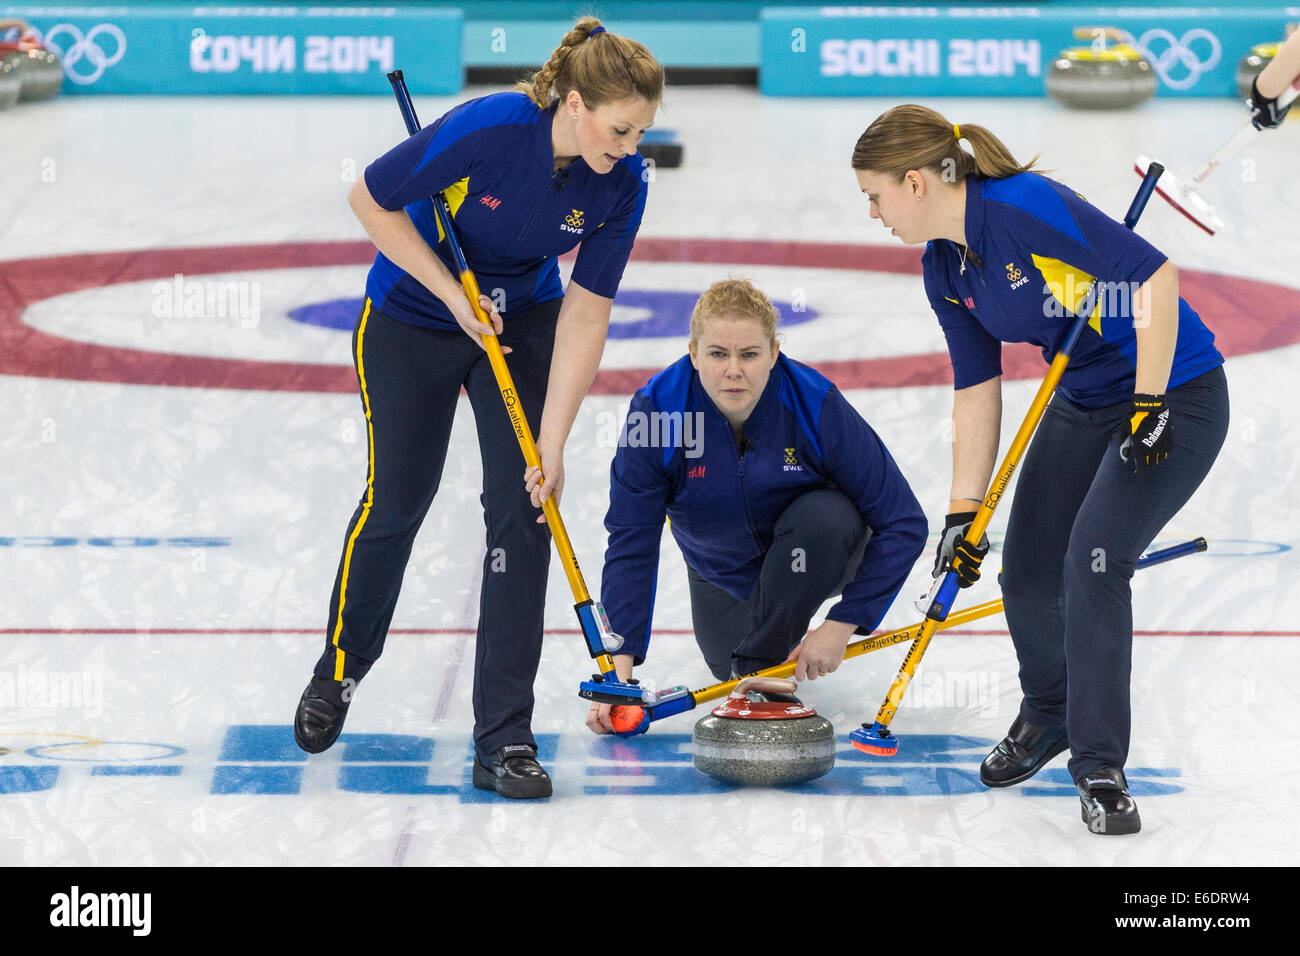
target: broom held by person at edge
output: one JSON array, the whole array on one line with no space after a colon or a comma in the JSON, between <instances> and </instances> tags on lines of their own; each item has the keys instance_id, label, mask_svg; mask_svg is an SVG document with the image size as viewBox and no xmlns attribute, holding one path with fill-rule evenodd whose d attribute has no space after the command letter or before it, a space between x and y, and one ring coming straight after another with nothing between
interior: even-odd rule
<instances>
[{"instance_id":1,"label":"broom held by person at edge","mask_svg":"<svg viewBox=\"0 0 1300 956\"><path fill-rule=\"evenodd\" d=\"M1258 129L1270 129L1278 127L1289 111L1290 105L1279 110L1278 99L1285 90L1300 78L1300 29L1296 29L1280 46L1276 55L1264 68L1254 80L1249 105L1252 121Z\"/></svg>"}]
</instances>

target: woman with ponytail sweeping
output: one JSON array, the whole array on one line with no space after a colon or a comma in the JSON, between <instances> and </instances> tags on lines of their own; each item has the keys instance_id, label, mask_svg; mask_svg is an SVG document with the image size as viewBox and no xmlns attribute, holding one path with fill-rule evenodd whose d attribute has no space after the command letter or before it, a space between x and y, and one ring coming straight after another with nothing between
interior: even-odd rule
<instances>
[{"instance_id":1,"label":"woman with ponytail sweeping","mask_svg":"<svg viewBox=\"0 0 1300 956\"><path fill-rule=\"evenodd\" d=\"M483 468L483 507L487 532L474 670L474 785L513 798L549 797L552 781L539 764L531 726L534 681L541 653L550 532L535 508L563 490L563 446L602 355L612 303L643 214L648 184L636 146L655 116L664 84L663 70L643 45L605 30L599 20L587 16L570 29L541 70L514 90L464 102L372 163L352 189L348 202L378 249L352 343L367 428L368 476L363 496L348 526L330 603L325 645L298 706L294 727L298 746L314 754L336 741L357 686L381 653L415 535L438 488L460 390L464 388L474 411ZM447 197L468 264L474 272L536 440L546 480L530 494L521 484L524 461L480 339L480 330L439 230L429 197L442 190ZM580 249L566 290L561 285L556 258L576 246Z\"/></svg>"},{"instance_id":2,"label":"woman with ponytail sweeping","mask_svg":"<svg viewBox=\"0 0 1300 956\"><path fill-rule=\"evenodd\" d=\"M1022 783L1067 747L1085 822L1094 833L1134 833L1141 825L1122 770L1130 750L1131 580L1137 558L1203 482L1223 443L1229 418L1223 359L1202 319L1179 297L1177 270L1157 249L1066 187L1019 164L993 134L980 126L954 125L932 110L907 104L880 115L857 141L851 162L873 216L906 244L927 243L922 263L925 289L947 340L954 375L953 483L933 574L940 576L959 552L963 587L975 582L988 544L963 538L983 498L995 465L1001 422L1001 343L1033 342L1049 362L1076 316L1087 313L1089 321L1021 464L1004 546L1002 596L1021 671L1022 703L1008 734L981 764L981 780L992 788Z\"/></svg>"}]
</instances>

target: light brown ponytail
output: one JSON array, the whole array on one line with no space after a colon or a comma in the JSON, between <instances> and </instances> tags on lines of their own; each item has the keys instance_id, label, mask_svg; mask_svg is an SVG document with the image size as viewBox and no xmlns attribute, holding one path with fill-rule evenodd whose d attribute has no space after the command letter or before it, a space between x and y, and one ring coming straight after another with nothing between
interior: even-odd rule
<instances>
[{"instance_id":1,"label":"light brown ponytail","mask_svg":"<svg viewBox=\"0 0 1300 956\"><path fill-rule=\"evenodd\" d=\"M968 124L954 125L934 110L911 104L892 108L879 116L857 140L851 162L852 168L891 175L900 181L909 170L929 169L949 181L956 181L972 175L994 178L1004 178L1031 170L1037 161L1037 154L1028 164L1020 165L1001 141L984 127ZM965 139L971 146L969 154L959 146L960 139Z\"/></svg>"},{"instance_id":2,"label":"light brown ponytail","mask_svg":"<svg viewBox=\"0 0 1300 956\"><path fill-rule=\"evenodd\" d=\"M607 32L596 17L583 17L569 30L543 67L528 80L517 83L513 90L529 95L540 108L548 108L555 98L565 99L571 90L578 90L587 108L594 109L609 102L638 98L657 105L662 98L665 72L645 47L636 41Z\"/></svg>"}]
</instances>

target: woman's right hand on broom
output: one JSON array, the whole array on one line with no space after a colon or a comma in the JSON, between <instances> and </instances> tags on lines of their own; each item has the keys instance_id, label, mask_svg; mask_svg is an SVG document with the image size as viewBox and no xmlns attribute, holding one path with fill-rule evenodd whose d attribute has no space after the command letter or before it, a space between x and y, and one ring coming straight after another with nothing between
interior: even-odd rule
<instances>
[{"instance_id":1,"label":"woman's right hand on broom","mask_svg":"<svg viewBox=\"0 0 1300 956\"><path fill-rule=\"evenodd\" d=\"M483 337L486 330L482 322L478 318L468 299L463 295L449 297L448 307L463 330L482 348L487 350ZM491 322L495 333L499 336L503 330L502 319L492 299L480 293L479 304ZM502 346L502 353L509 353L512 349Z\"/></svg>"}]
</instances>

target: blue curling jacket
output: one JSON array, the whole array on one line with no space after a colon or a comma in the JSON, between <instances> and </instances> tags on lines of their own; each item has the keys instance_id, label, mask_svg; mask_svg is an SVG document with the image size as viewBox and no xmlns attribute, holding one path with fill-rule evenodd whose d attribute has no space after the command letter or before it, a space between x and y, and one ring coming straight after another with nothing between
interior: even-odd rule
<instances>
[{"instance_id":1,"label":"blue curling jacket","mask_svg":"<svg viewBox=\"0 0 1300 956\"><path fill-rule=\"evenodd\" d=\"M858 572L827 617L874 631L896 596L925 544L928 526L913 492L878 436L826 377L780 354L759 400L744 427L745 447L742 451L729 423L706 393L688 355L658 374L634 395L611 469L610 504L605 523L609 535L600 595L613 630L625 638L624 650L642 664L649 644L662 529L665 517L689 567L740 601L752 595L779 516L797 497L811 490L834 487L855 503L873 534Z\"/></svg>"},{"instance_id":2,"label":"blue curling jacket","mask_svg":"<svg viewBox=\"0 0 1300 956\"><path fill-rule=\"evenodd\" d=\"M580 246L570 280L598 296L615 297L645 208L647 185L640 154L628 155L607 174L595 173L580 156L561 170L554 169L551 133L556 104L542 110L525 94L506 92L464 102L373 162L364 172L366 185L377 204L391 211L405 209L418 231L455 277L459 271L442 238L430 195L445 190L462 249L483 293L495 299L504 318L563 295L556 257ZM379 253L368 275L366 293L378 311L392 318L420 326L454 331L460 328L446 306L414 278Z\"/></svg>"},{"instance_id":3,"label":"blue curling jacket","mask_svg":"<svg viewBox=\"0 0 1300 956\"><path fill-rule=\"evenodd\" d=\"M957 390L1000 376L1002 342L1030 342L1039 346L1049 363L1077 315L1086 310L1090 316L1058 388L1065 397L1088 409L1129 401L1135 389L1137 343L1132 310L1133 292L1163 265L1167 258L1142 237L1100 212L1068 187L1031 171L1002 179L966 178L965 228L969 255L948 239L928 242L923 258L924 286L947 340ZM1176 349L1167 388L1172 389L1224 363L1211 332L1185 300L1179 298Z\"/></svg>"}]
</instances>

